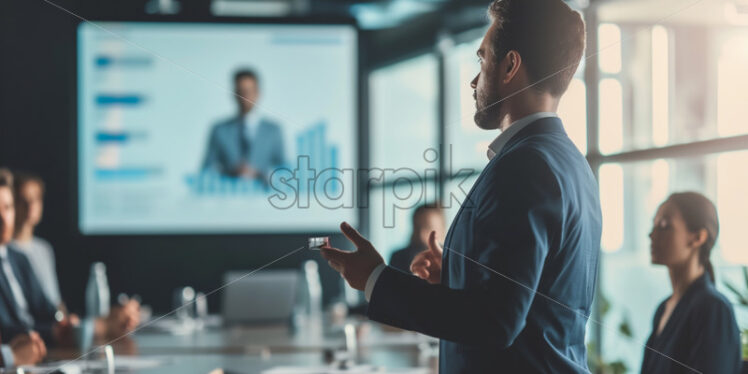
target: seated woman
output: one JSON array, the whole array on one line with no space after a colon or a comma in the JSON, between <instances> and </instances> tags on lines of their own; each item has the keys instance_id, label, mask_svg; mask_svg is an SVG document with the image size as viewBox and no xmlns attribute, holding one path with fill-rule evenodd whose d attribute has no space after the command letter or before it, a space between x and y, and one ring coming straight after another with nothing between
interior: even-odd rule
<instances>
[{"instance_id":1,"label":"seated woman","mask_svg":"<svg viewBox=\"0 0 748 374\"><path fill-rule=\"evenodd\" d=\"M718 236L719 226L716 208L710 200L698 193L687 192L672 194L658 209L651 234L651 263L668 266L673 293L659 305L654 317L653 329L644 351L642 373L708 373L739 374L742 365L740 335L731 303L714 287L714 271L709 256Z\"/></svg>"}]
</instances>

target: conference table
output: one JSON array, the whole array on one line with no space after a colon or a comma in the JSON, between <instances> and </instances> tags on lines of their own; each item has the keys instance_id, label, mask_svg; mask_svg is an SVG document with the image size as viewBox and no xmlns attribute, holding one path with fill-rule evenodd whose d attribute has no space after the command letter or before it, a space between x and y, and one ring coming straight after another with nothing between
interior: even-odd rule
<instances>
[{"instance_id":1,"label":"conference table","mask_svg":"<svg viewBox=\"0 0 748 374\"><path fill-rule=\"evenodd\" d=\"M269 324L246 326L222 326L219 317L211 316L211 320L200 328L192 326L186 328L175 318L163 318L138 330L130 336L108 342L112 348L117 373L197 373L256 374L310 373L319 374L346 372L344 364L348 363L348 372L358 372L436 374L437 340L420 334L393 329L358 317L349 318L337 323L318 320L294 327L289 324ZM107 372L100 367L105 361L102 346L95 346L86 357L80 359L81 353L74 349L52 349L46 368L66 362L78 368L67 372ZM363 366L371 366L369 370L355 371ZM25 373L36 373L32 369Z\"/></svg>"}]
</instances>

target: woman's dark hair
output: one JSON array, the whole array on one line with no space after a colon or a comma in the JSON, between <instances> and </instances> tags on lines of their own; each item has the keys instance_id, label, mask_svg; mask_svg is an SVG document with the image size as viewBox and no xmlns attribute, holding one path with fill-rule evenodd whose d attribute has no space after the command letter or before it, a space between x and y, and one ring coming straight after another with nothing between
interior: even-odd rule
<instances>
[{"instance_id":1,"label":"woman's dark hair","mask_svg":"<svg viewBox=\"0 0 748 374\"><path fill-rule=\"evenodd\" d=\"M705 229L707 233L707 239L699 250L699 260L705 267L712 281L715 282L715 276L714 269L709 257L718 237L719 231L719 223L717 211L715 205L708 198L701 194L696 192L681 192L670 195L666 202L672 202L681 214L689 231L696 232Z\"/></svg>"}]
</instances>

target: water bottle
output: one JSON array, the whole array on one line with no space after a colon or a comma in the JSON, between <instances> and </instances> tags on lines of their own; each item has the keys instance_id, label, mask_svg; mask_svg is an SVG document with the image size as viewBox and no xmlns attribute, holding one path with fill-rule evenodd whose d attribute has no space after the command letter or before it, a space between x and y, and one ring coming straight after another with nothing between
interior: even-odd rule
<instances>
[{"instance_id":1,"label":"water bottle","mask_svg":"<svg viewBox=\"0 0 748 374\"><path fill-rule=\"evenodd\" d=\"M322 288L319 273L318 264L313 260L307 260L304 264L304 276L307 287L308 298L307 303L308 301L307 311L310 316L317 317L322 314Z\"/></svg>"},{"instance_id":2,"label":"water bottle","mask_svg":"<svg viewBox=\"0 0 748 374\"><path fill-rule=\"evenodd\" d=\"M110 293L106 273L106 268L104 264L100 262L96 262L91 265L89 278L86 290L86 311L88 317L97 317L109 315L110 301Z\"/></svg>"}]
</instances>

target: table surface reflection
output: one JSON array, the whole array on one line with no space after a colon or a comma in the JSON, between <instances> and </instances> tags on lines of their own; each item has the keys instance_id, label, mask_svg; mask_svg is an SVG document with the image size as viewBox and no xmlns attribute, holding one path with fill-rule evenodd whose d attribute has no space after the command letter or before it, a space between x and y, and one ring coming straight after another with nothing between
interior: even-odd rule
<instances>
[{"instance_id":1,"label":"table surface reflection","mask_svg":"<svg viewBox=\"0 0 748 374\"><path fill-rule=\"evenodd\" d=\"M126 370L121 372L136 373L208 373L219 368L231 373L259 374L268 369L279 366L299 366L318 367L328 365L332 357L345 353L346 341L342 324L322 323L313 323L303 327L291 328L284 324L222 327L218 319L200 329L184 329L173 319L163 319L139 329L133 335L110 342L115 354L115 362L118 357L156 358L163 363L158 367ZM357 319L349 319L345 322L356 326L356 362L389 369L425 367L435 374L436 359L435 340L420 334L392 329L373 322ZM49 360L70 360L80 357L80 352L72 349L52 349L49 355ZM92 359L102 356L103 349L98 349L87 356Z\"/></svg>"}]
</instances>

